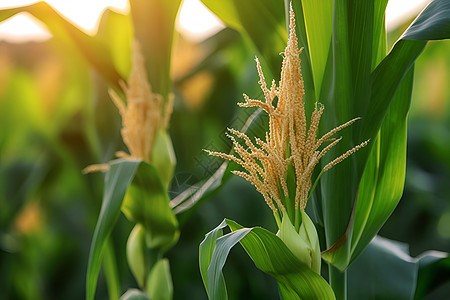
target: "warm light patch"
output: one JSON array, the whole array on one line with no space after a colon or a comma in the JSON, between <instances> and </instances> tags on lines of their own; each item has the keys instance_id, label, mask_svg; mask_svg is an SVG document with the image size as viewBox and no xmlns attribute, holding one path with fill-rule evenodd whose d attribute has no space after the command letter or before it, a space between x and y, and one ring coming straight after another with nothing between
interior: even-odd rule
<instances>
[{"instance_id":1,"label":"warm light patch","mask_svg":"<svg viewBox=\"0 0 450 300\"><path fill-rule=\"evenodd\" d=\"M183 4L182 8L178 16L177 25L177 30L184 36L188 39L194 42L200 41L212 35L220 30L225 27L221 21L213 14L198 0L185 0Z\"/></svg>"},{"instance_id":2,"label":"warm light patch","mask_svg":"<svg viewBox=\"0 0 450 300\"><path fill-rule=\"evenodd\" d=\"M80 0L76 1L64 0L47 0L46 2L50 4L64 16L72 21L89 34L95 34L97 29L98 21L103 11L106 7L110 7L118 11L125 13L128 9L128 0ZM0 24L0 40L6 40L12 42L42 41L47 39L51 36L47 31L44 26L36 20L32 19L25 15L18 15L5 21ZM2 0L0 4L0 9L26 5L34 3L39 1L33 0Z\"/></svg>"},{"instance_id":3,"label":"warm light patch","mask_svg":"<svg viewBox=\"0 0 450 300\"><path fill-rule=\"evenodd\" d=\"M15 225L18 231L22 234L27 234L39 231L42 226L42 210L38 202L34 201L25 205L24 207L17 217L15 221Z\"/></svg>"},{"instance_id":4,"label":"warm light patch","mask_svg":"<svg viewBox=\"0 0 450 300\"><path fill-rule=\"evenodd\" d=\"M1 23L0 30L0 40L5 40L16 43L33 40L38 42L40 41L44 41L50 38L51 34L46 31L43 26L40 22L30 15L26 13L20 13L5 21Z\"/></svg>"},{"instance_id":5,"label":"warm light patch","mask_svg":"<svg viewBox=\"0 0 450 300\"><path fill-rule=\"evenodd\" d=\"M127 12L129 8L128 0L79 0L75 1L67 0L47 0L46 2L53 6L65 16L73 21L90 34L95 34L99 18L106 7L110 7L121 12ZM223 23L202 4L200 0L185 0L178 16L177 25L177 30L183 34L186 38L194 42L200 41L215 33L224 27ZM0 23L0 40L6 40L14 42L39 41L45 40L49 38L50 34L38 24L22 17L16 20L7 21ZM386 24L388 31L393 29L414 16L432 0L389 0L386 11ZM38 2L37 0L2 0L0 4L0 9L17 6L21 6Z\"/></svg>"},{"instance_id":6,"label":"warm light patch","mask_svg":"<svg viewBox=\"0 0 450 300\"><path fill-rule=\"evenodd\" d=\"M386 27L388 31L392 31L405 22L417 15L426 5L433 0L389 0L386 9Z\"/></svg>"},{"instance_id":7,"label":"warm light patch","mask_svg":"<svg viewBox=\"0 0 450 300\"><path fill-rule=\"evenodd\" d=\"M91 34L95 34L97 27L98 20L106 7L110 7L124 13L128 11L128 0L80 0L74 1L68 0L64 1L60 0L46 0L46 2L53 6L65 16Z\"/></svg>"}]
</instances>

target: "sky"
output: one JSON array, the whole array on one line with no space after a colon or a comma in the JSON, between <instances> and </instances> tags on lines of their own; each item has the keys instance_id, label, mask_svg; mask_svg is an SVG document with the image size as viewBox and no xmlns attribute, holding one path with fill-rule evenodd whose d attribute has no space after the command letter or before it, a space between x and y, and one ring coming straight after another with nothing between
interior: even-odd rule
<instances>
[{"instance_id":1,"label":"sky","mask_svg":"<svg viewBox=\"0 0 450 300\"><path fill-rule=\"evenodd\" d=\"M128 12L128 0L45 0L50 4L90 34L95 34L99 17L103 11L108 6L119 12ZM223 28L223 24L198 0L184 0L182 8L178 15L176 28L188 39L194 41L199 41L213 34ZM6 40L12 42L24 42L32 40L39 41L48 39L51 36L37 20L32 20L29 15L21 14L10 19L0 23L0 40ZM432 0L389 0L386 12L386 24L388 30L394 28L412 16L416 15ZM24 5L36 2L36 0L2 0L0 4L0 8Z\"/></svg>"}]
</instances>

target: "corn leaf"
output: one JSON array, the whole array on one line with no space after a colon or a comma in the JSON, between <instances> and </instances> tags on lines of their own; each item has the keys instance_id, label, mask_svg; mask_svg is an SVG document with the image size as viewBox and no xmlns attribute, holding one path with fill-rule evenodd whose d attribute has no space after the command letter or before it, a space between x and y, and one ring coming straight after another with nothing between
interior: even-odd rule
<instances>
[{"instance_id":1,"label":"corn leaf","mask_svg":"<svg viewBox=\"0 0 450 300\"><path fill-rule=\"evenodd\" d=\"M450 280L450 257L449 253L446 253L446 258L441 256L438 260L436 257L443 252L428 251L419 257L419 268L417 276L417 283L414 298L416 300L434 297L438 299L444 299L448 293L448 288L446 291L445 286L449 286Z\"/></svg>"},{"instance_id":2,"label":"corn leaf","mask_svg":"<svg viewBox=\"0 0 450 300\"><path fill-rule=\"evenodd\" d=\"M376 181L376 191L369 197L364 197L364 193L358 194L358 199L356 203L355 222L355 230L352 239L352 256L351 260L354 260L375 235L396 207L402 195L405 177L406 163L406 149L407 117L410 105L413 82L413 68L411 68L397 90L382 126L378 138L379 145L377 149L373 149L371 155L374 157L368 158L378 160L378 169L375 178L362 179L359 190L363 192L367 188L371 189ZM371 207L361 208L366 205Z\"/></svg>"},{"instance_id":3,"label":"corn leaf","mask_svg":"<svg viewBox=\"0 0 450 300\"><path fill-rule=\"evenodd\" d=\"M123 78L127 78L131 69L131 47L134 30L130 14L121 14L107 8L103 13L99 23L98 30L95 36L96 39L107 47L107 51L110 53L113 66L115 67L117 71Z\"/></svg>"},{"instance_id":4,"label":"corn leaf","mask_svg":"<svg viewBox=\"0 0 450 300\"><path fill-rule=\"evenodd\" d=\"M150 299L147 294L146 294L142 291L135 289L129 289L126 293L121 296L119 300L150 300Z\"/></svg>"},{"instance_id":5,"label":"corn leaf","mask_svg":"<svg viewBox=\"0 0 450 300\"><path fill-rule=\"evenodd\" d=\"M228 26L239 31L243 31L244 29L241 22L239 13L234 4L233 0L224 1L202 0L203 4L225 23Z\"/></svg>"},{"instance_id":6,"label":"corn leaf","mask_svg":"<svg viewBox=\"0 0 450 300\"><path fill-rule=\"evenodd\" d=\"M370 137L373 142L369 158L367 152L360 154L358 158L360 166L367 163L359 188L358 197L349 223L342 236L323 254L323 258L343 271L353 261L354 261L375 235L390 215L400 199L403 189L405 171L406 149L406 120L411 98L413 72L411 67L426 45L426 41L400 39L386 58L382 60L370 76L369 96L366 108L360 106L361 111L365 111L361 126L361 131L355 133L362 141ZM430 37L450 38L450 32L440 31L439 35L433 35L431 28L437 29L436 21L443 27L450 19L441 15L438 9L443 9L436 0L433 5L428 7L410 28L414 29L414 34L405 33L404 36L424 38L418 32L416 22L423 24L432 24L432 26L420 26L424 31L428 32ZM423 14L434 21L424 19ZM333 224L331 220L328 224Z\"/></svg>"},{"instance_id":7,"label":"corn leaf","mask_svg":"<svg viewBox=\"0 0 450 300\"><path fill-rule=\"evenodd\" d=\"M139 165L134 177L125 194L122 207L124 214L132 221L140 224L145 228L147 235L147 246L153 249L157 249L164 251L170 248L173 244L177 242L179 235L178 222L169 205L169 199L167 191L155 167L152 165L142 161Z\"/></svg>"},{"instance_id":8,"label":"corn leaf","mask_svg":"<svg viewBox=\"0 0 450 300\"><path fill-rule=\"evenodd\" d=\"M179 234L177 221L170 208L167 192L155 168L151 165L140 160L125 160L119 159L110 163L110 169L106 174L103 200L99 218L95 230L91 246L88 265L86 284L86 299L94 299L97 280L104 252L105 244L122 209L128 218L142 225L146 232L146 243L148 247L163 251L172 246L178 239Z\"/></svg>"},{"instance_id":9,"label":"corn leaf","mask_svg":"<svg viewBox=\"0 0 450 300\"><path fill-rule=\"evenodd\" d=\"M410 256L408 246L399 242L376 236L355 262L348 270L348 277L349 283L352 287L349 291L348 299L413 299L419 282L419 273L421 269L444 260L448 257L448 253L433 251L426 252L416 258ZM366 278L366 280L361 280L361 278Z\"/></svg>"},{"instance_id":10,"label":"corn leaf","mask_svg":"<svg viewBox=\"0 0 450 300\"><path fill-rule=\"evenodd\" d=\"M99 218L95 230L92 242L89 256L86 280L86 299L90 300L94 299L97 279L102 261L105 246L109 236L120 213L120 209L126 192L136 172L141 161L132 161L118 160L110 164L110 170L106 173L103 200Z\"/></svg>"},{"instance_id":11,"label":"corn leaf","mask_svg":"<svg viewBox=\"0 0 450 300\"><path fill-rule=\"evenodd\" d=\"M145 230L141 224L136 224L129 235L127 242L126 248L126 252L128 264L129 268L134 276L137 282L139 287L144 287L148 273L151 268L151 261L147 252L146 237Z\"/></svg>"},{"instance_id":12,"label":"corn leaf","mask_svg":"<svg viewBox=\"0 0 450 300\"><path fill-rule=\"evenodd\" d=\"M450 2L443 0L435 0L430 3L403 35L401 39L414 40L433 40L448 39L450 35L450 20L449 16L450 12Z\"/></svg>"},{"instance_id":13,"label":"corn leaf","mask_svg":"<svg viewBox=\"0 0 450 300\"><path fill-rule=\"evenodd\" d=\"M257 267L264 272L274 277L277 281L283 299L335 299L333 292L328 284L321 276L314 272L298 260L281 240L274 234L260 227L245 228L233 221L229 220L224 220L221 224L206 235L200 246L200 267L203 281L207 290L210 299L227 299L228 297L222 270L230 250L239 242L244 248ZM227 226L233 231L223 236L222 231Z\"/></svg>"},{"instance_id":14,"label":"corn leaf","mask_svg":"<svg viewBox=\"0 0 450 300\"><path fill-rule=\"evenodd\" d=\"M58 13L55 9L45 2L42 1L37 3L25 6L0 10L0 22L20 12L26 12L32 15L47 26L48 30L52 33L55 38L68 44L72 47L79 50L83 57L105 78L114 85L118 87L118 82L123 78L119 73L114 66L114 61L107 46L94 37L88 35L82 31L65 18Z\"/></svg>"},{"instance_id":15,"label":"corn leaf","mask_svg":"<svg viewBox=\"0 0 450 300\"><path fill-rule=\"evenodd\" d=\"M147 293L151 299L158 300L169 300L173 299L173 285L170 270L169 260L167 258L163 258L158 261L152 268L147 281Z\"/></svg>"},{"instance_id":16,"label":"corn leaf","mask_svg":"<svg viewBox=\"0 0 450 300\"><path fill-rule=\"evenodd\" d=\"M115 254L113 245L110 239L106 242L104 253L103 268L107 284L108 290L109 299L113 300L118 299L121 293L121 286L119 277L118 273L116 256Z\"/></svg>"},{"instance_id":17,"label":"corn leaf","mask_svg":"<svg viewBox=\"0 0 450 300\"><path fill-rule=\"evenodd\" d=\"M309 51L315 88L318 92L321 90L322 82L329 53L331 44L332 32L333 1L331 0L320 1L310 0L303 0L302 3L303 13L304 17Z\"/></svg>"},{"instance_id":18,"label":"corn leaf","mask_svg":"<svg viewBox=\"0 0 450 300\"><path fill-rule=\"evenodd\" d=\"M352 147L369 138L362 139L359 132L366 118L365 110L370 100L370 78L373 67L373 55L379 56L380 51L377 49L383 47L383 43L374 44L372 39L379 28L384 28L384 9L387 1L354 1L340 0L334 2L333 28L331 49L321 91L321 99L325 104L325 109L322 126L324 132L355 117L362 117L362 121L358 122L351 127L340 132L344 142L339 144L330 151L329 158L337 157ZM333 168L325 173L320 182L321 202L323 222L325 229L327 247L334 247L328 252L332 252L336 248L341 248L340 253L335 253L334 259L347 265L350 253L350 242L346 239L351 238L353 229L352 216L356 193L365 162L360 156L367 155L369 149L362 149ZM327 164L327 157L322 163ZM375 44L377 48L373 48Z\"/></svg>"},{"instance_id":19,"label":"corn leaf","mask_svg":"<svg viewBox=\"0 0 450 300\"><path fill-rule=\"evenodd\" d=\"M283 52L287 41L287 32L285 26L285 15L283 1L259 0L249 0L245 1L233 0L225 0L221 1L209 0L203 0L201 1L228 26L238 30L257 50L263 58L269 69L266 73L270 72L271 76L278 76L282 59L279 53Z\"/></svg>"},{"instance_id":20,"label":"corn leaf","mask_svg":"<svg viewBox=\"0 0 450 300\"><path fill-rule=\"evenodd\" d=\"M181 1L181 0L162 1L158 0L131 0L130 3L131 14L133 22L135 38L138 40L142 48L144 56L146 60L146 66L148 77L154 92L161 94L166 100L171 90L170 67L174 27L176 17Z\"/></svg>"}]
</instances>

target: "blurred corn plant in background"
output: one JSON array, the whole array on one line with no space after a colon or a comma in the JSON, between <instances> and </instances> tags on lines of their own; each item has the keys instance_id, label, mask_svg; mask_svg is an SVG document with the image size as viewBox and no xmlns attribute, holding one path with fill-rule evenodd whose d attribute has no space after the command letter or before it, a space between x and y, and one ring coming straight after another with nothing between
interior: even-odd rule
<instances>
[{"instance_id":1,"label":"blurred corn plant in background","mask_svg":"<svg viewBox=\"0 0 450 300\"><path fill-rule=\"evenodd\" d=\"M264 136L269 120L258 110L235 108L244 90L253 99L265 98L257 84L258 74L252 58L258 56L266 78L277 80L287 39L287 1L202 1L229 27L202 42L194 43L179 38L172 44L175 17L182 1L132 0L129 15L105 10L95 36L87 35L44 2L0 11L0 21L26 11L42 22L54 37L42 44L1 45L0 118L1 125L0 146L0 290L6 299L77 299L89 297L117 299L139 297L157 299L206 299L198 266L198 245L208 231L225 216L276 231L273 216L253 188L229 172L242 170L235 164L209 157L201 148L224 153L231 148L225 136L226 128L235 128L251 137ZM371 144L323 174L308 202L307 213L312 221L307 227L317 231L323 258L337 268L330 268L331 281L327 274L328 264L322 264L322 275L331 282L337 297L341 299L345 276L337 269L347 269L348 299L437 297L448 294L449 260L440 252L411 259L406 245L378 237L369 243L396 205L403 189L406 139L406 117L409 107L412 79L411 65L429 39L448 38L446 1L435 1L398 42L387 57L383 15L387 1L354 2L348 1L292 1L296 17L305 94L304 98L306 115L311 117L317 100L325 106L319 134L357 117L362 118L342 131L342 141L323 158L319 170L332 159L370 138ZM412 165L407 174L405 199L381 232L385 236L411 244L411 251L415 256L428 249L448 250L448 194L444 185L449 173L447 149L448 145L448 106L433 104L417 111L430 110L430 115L442 113L441 119L426 122L428 127L413 124L408 138L415 145L408 160ZM140 87L149 103L160 103L160 126L152 127L154 139L150 157L137 157L121 131L125 130L133 92L133 70L140 59L133 41L140 46L146 71L139 76ZM231 252L224 271L231 297L246 299L273 299L279 294L273 279L258 271L244 253ZM444 87L449 77L448 42L437 42L422 57L429 58L418 63L416 80L421 98L442 99L449 96ZM295 281L297 276L327 285L317 274L309 276L309 270L283 245L281 250L299 269L284 278ZM263 228L241 229L237 223L227 220L226 226L249 237L261 236L279 246L278 237ZM83 175L80 170L92 164L109 164L108 172ZM168 126L164 125L167 103L174 94L174 109ZM420 86L428 81L432 85L424 91ZM437 157L431 164L422 156ZM121 158L111 161L119 149ZM286 262L281 254L274 262ZM433 54L440 53L439 63ZM223 262L227 257L216 255ZM204 201L214 195L214 201Z\"/></svg>"},{"instance_id":2,"label":"blurred corn plant in background","mask_svg":"<svg viewBox=\"0 0 450 300\"><path fill-rule=\"evenodd\" d=\"M213 299L228 298L221 269L230 250L239 241L258 267L277 279L282 298L347 299L347 269L369 245L368 251L382 252L386 261L403 259L397 255L399 246L380 239L373 239L399 202L403 191L406 160L406 121L411 99L414 62L424 48L428 40L445 39L450 37L449 27L450 7L447 1L433 1L404 33L387 55L384 15L387 1L354 2L348 1L292 1L298 24L297 31L301 45L306 49L302 62L304 77L306 111L311 111L317 100L323 102L327 108L322 117L326 128L332 128L356 116L361 118L361 125L342 132L343 140L349 140L351 145L356 145L363 140L372 140L368 147L370 151L361 151L350 157L323 175L314 198L312 213L316 218L316 225L323 228L322 258L328 263L329 281L334 293L326 294L325 288L294 263L292 254L294 242L283 239L283 225L278 221L281 240L259 228L243 228L232 221L224 221L206 236L200 247L200 267L208 295ZM286 38L286 31L282 30L288 3L261 1L257 4L250 1L202 1L228 25L241 31L248 37L272 70L272 74L276 74L276 55L282 51L279 47ZM257 152L270 156L278 152L276 148L268 149L262 141L256 140L260 148L256 148L245 135L232 131L237 136L244 139L249 151L241 146L232 137L237 157L218 153L211 153L235 161L245 168L247 172L234 172L252 182L268 201L275 201L279 212L285 213L275 194L264 192L271 187L266 174L275 173L277 193L286 195L284 181L291 182L293 176L279 167L279 173L271 168ZM264 78L260 81L268 106L277 95L279 105L285 105L280 90L284 79L282 70L279 90L265 90ZM448 256L442 253L423 256L412 264L418 265L433 262ZM335 147L327 150L336 156L345 151L346 144L331 142ZM415 285L414 281L410 287L397 292L404 298L414 297ZM312 237L296 227L297 250L301 247L298 240ZM380 285L378 295L392 295L389 285ZM245 96L247 106L259 106L270 113L266 107ZM300 137L308 143L314 130ZM223 237L222 229L228 225L232 232ZM317 105L311 119L311 129L318 124L314 120ZM312 257L315 248L307 243L306 248ZM383 264L367 260L376 267L383 268ZM266 137L267 144L272 138L272 131ZM417 276L417 267L412 267L411 272ZM287 246L282 252L279 248L284 242ZM296 184L304 184L297 175ZM265 15L264 20L255 16ZM294 143L291 135L289 143ZM300 97L297 93L291 97ZM297 79L297 84L304 84ZM377 256L371 253L372 259Z\"/></svg>"},{"instance_id":3,"label":"blurred corn plant in background","mask_svg":"<svg viewBox=\"0 0 450 300\"><path fill-rule=\"evenodd\" d=\"M90 37L62 17L50 6L42 2L23 7L2 10L3 20L19 12L28 12L43 22L53 35L77 49L90 65L96 69L117 92L111 90L110 94L122 117L123 126L121 133L130 154L119 153L121 159L102 165L93 165L86 168L85 172L100 170L106 171L102 206L91 245L86 278L86 299L94 298L100 268L105 255L105 273L111 300L119 298L121 288L117 276L115 256L109 241L109 237L122 209L128 218L136 224L128 239L127 248L127 255L130 268L143 292L133 291L124 295L124 299L138 293L146 294L153 299L171 299L173 291L168 260L162 257L163 253L176 243L179 235L178 223L169 205L168 190L175 166L175 157L167 129L174 98L170 96L170 58L175 19L181 1L173 1L166 3L159 1L132 1L130 15L121 15L111 12L105 14L97 34ZM105 154L99 144L100 140L95 130L90 132L90 139L98 160L102 161L101 154ZM124 104L118 93L125 93L127 104ZM136 40L132 53L130 49L132 40ZM141 51L148 54L145 60L142 55Z\"/></svg>"}]
</instances>

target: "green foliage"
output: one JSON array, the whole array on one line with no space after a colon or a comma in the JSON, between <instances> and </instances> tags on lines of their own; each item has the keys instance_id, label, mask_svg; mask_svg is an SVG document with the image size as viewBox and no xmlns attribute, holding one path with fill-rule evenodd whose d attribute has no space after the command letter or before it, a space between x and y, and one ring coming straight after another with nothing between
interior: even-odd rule
<instances>
[{"instance_id":1,"label":"green foliage","mask_svg":"<svg viewBox=\"0 0 450 300\"><path fill-rule=\"evenodd\" d=\"M101 212L96 226L90 252L86 280L86 299L92 299L94 298L98 274L102 263L104 247L115 224L119 215L126 192L136 173L141 161L117 161L110 164L110 169L107 173L105 179L105 184Z\"/></svg>"},{"instance_id":2,"label":"green foliage","mask_svg":"<svg viewBox=\"0 0 450 300\"><path fill-rule=\"evenodd\" d=\"M416 258L409 257L408 245L402 243L390 240L377 236L370 243L357 260L357 262L349 268L349 283L352 287L349 291L349 299L357 299L366 298L368 294L373 299L382 299L389 298L406 299L421 298L417 292L418 274L429 266L441 263L448 259L446 253L434 251L429 251ZM371 273L370 280L359 280L365 278L368 273ZM384 267L379 267L381 263Z\"/></svg>"},{"instance_id":3,"label":"green foliage","mask_svg":"<svg viewBox=\"0 0 450 300\"><path fill-rule=\"evenodd\" d=\"M406 121L412 89L412 73L406 76L407 72L425 46L425 42L417 41L399 40L386 58L380 62L371 75L371 89L372 93L363 122L360 136L367 134L374 140L373 134L377 132L380 125L382 123L377 139L380 146L372 147L372 161L365 170L364 176L368 178L375 176L376 180L363 180L359 187L362 193L358 195L354 219L356 224L362 226L354 228L362 233L358 236L352 237L351 248L341 246L348 243L346 238L339 242L339 246L331 249L324 258L335 264L341 269L345 269L357 256L381 227L392 212L400 199L403 187L404 171L397 172L404 169L406 156ZM445 19L440 18L440 12L438 6L434 5L427 8L423 13L429 18L444 25ZM348 253L336 259L336 248ZM362 218L368 220L365 222L358 221ZM422 22L423 18L419 17L417 22ZM442 34L441 38L450 37ZM424 32L429 28L423 27ZM354 229L350 224L349 230ZM379 168L373 168L377 164ZM344 183L333 183L337 185ZM365 209L361 210L364 205Z\"/></svg>"},{"instance_id":4,"label":"green foliage","mask_svg":"<svg viewBox=\"0 0 450 300\"><path fill-rule=\"evenodd\" d=\"M140 287L144 287L144 284L150 269L150 262L149 255L147 255L146 238L145 230L141 224L136 224L129 236L127 243L127 256L128 264L137 282Z\"/></svg>"},{"instance_id":5,"label":"green foliage","mask_svg":"<svg viewBox=\"0 0 450 300\"><path fill-rule=\"evenodd\" d=\"M102 207L92 242L86 283L87 291L86 299L93 299L98 275L103 257L102 255L104 246L107 241L121 209L130 220L141 225L145 232L145 248L142 244L143 242L139 232L139 226L137 232L133 232L128 247L130 252L128 257L132 270L142 285L147 271L139 268L146 266L144 255L147 247L161 251L169 249L178 239L179 234L177 221L171 210L166 190L155 168L151 165L145 162L137 160L118 160L110 163L110 169L105 176L105 189ZM149 265L153 269L157 265ZM144 261L144 266L140 265Z\"/></svg>"},{"instance_id":6,"label":"green foliage","mask_svg":"<svg viewBox=\"0 0 450 300\"><path fill-rule=\"evenodd\" d=\"M147 293L151 299L158 300L171 300L173 297L173 287L172 280L170 272L170 268L168 259L164 258L159 260L153 267L149 275L147 283Z\"/></svg>"},{"instance_id":7,"label":"green foliage","mask_svg":"<svg viewBox=\"0 0 450 300\"><path fill-rule=\"evenodd\" d=\"M167 191L156 169L150 164L144 162L140 162L137 170L132 177L133 179L129 185L123 200L122 209L124 213L130 220L143 226L146 231L146 242L149 247L153 249L159 249L162 251L169 249L179 238L178 223L169 205L169 200Z\"/></svg>"},{"instance_id":8,"label":"green foliage","mask_svg":"<svg viewBox=\"0 0 450 300\"><path fill-rule=\"evenodd\" d=\"M344 271L357 257L379 230L397 205L402 193L405 173L406 149L406 119L411 99L412 83L412 65L424 48L428 39L442 39L450 37L447 31L448 15L440 12L448 10L448 4L438 0L429 5L410 28L396 44L387 56L384 25L384 13L387 1L370 2L351 2L343 0L312 5L307 1L293 1L294 11L302 10L303 19L297 20L301 41L307 40L309 54L307 58L312 69L317 100L325 103L325 128L333 127L356 116L362 116L361 126L353 126L351 131L343 132L344 137L352 146L363 140L372 140L368 151L364 150L325 173L321 181L316 208L320 224L324 226L327 250L323 255L324 260ZM249 34L253 27L241 21L237 29L247 34L255 45L259 41ZM333 153L337 156L345 151L349 144L341 143ZM236 12L238 5L232 1L224 1L234 6ZM315 92L306 86L306 94ZM337 297L345 297L345 291ZM266 60L271 58L260 53ZM331 24L331 11L334 17ZM221 13L217 10L219 18Z\"/></svg>"},{"instance_id":9,"label":"green foliage","mask_svg":"<svg viewBox=\"0 0 450 300\"><path fill-rule=\"evenodd\" d=\"M224 220L221 224L209 233L206 236L200 245L200 268L203 280L210 299L228 299L224 278L222 273L222 269L229 252L239 241L257 267L264 272L269 274L277 280L283 299L335 299L331 288L323 278L313 271L304 263L297 259L295 255L290 251L282 240L272 233L260 227L245 228L233 221L229 220ZM222 236L222 231L225 226L229 226L232 232Z\"/></svg>"},{"instance_id":10,"label":"green foliage","mask_svg":"<svg viewBox=\"0 0 450 300\"><path fill-rule=\"evenodd\" d=\"M278 54L284 50L287 37L285 26L284 7L280 5L281 1L243 1L233 0L221 1L205 0L201 1L229 26L242 32L249 42L253 44L258 51L264 58L273 76L278 76L282 57Z\"/></svg>"},{"instance_id":11,"label":"green foliage","mask_svg":"<svg viewBox=\"0 0 450 300\"><path fill-rule=\"evenodd\" d=\"M231 163L209 173L199 166L199 160L214 165L200 150L214 143L222 151L228 151L218 135L234 119L241 126L250 115L234 111L244 90L253 98L260 98L252 57L256 55L262 60L268 80L277 78L287 34L284 1L204 1L226 24L240 33L227 29L195 46L201 53L187 72L172 84L169 75L172 51L173 23L181 1L131 1L132 14L123 15L107 9L103 15L96 35L88 36L43 2L24 7L1 10L0 21L26 10L47 26L54 38L43 44L5 45L0 54L1 69L0 100L0 276L1 296L11 299L83 299L89 244L99 210L101 215L92 245L88 276L89 294L116 300L127 288L136 284L143 290L130 289L120 299L150 299L144 290L171 298L170 275L173 279L173 299L205 298L201 280L206 279L216 240L223 234L217 230L200 249L202 279L196 266L198 240L226 216L275 230L270 214L257 194L243 181L230 177ZM408 126L409 158L404 199L382 230L381 235L408 241L414 256L430 248L448 252L448 202L447 179L450 173L448 155L448 82L448 43L426 45L426 40L448 38L448 2L434 0L390 51L387 58L383 17L386 1L294 1L299 41L304 50L301 55L307 105L309 111L316 100L326 104L324 131L351 117L363 117L351 131L343 132L344 139L355 145L367 137L372 137L370 151L362 152L348 166L344 166L319 186L313 197L312 215L326 256L341 268L349 267L348 298L367 298L379 295L414 295L416 300L427 297L443 298L448 295L449 259L410 258L407 251L390 243L385 247L370 242L397 205L403 189L406 148L406 117L409 111L414 62L417 57L413 111L415 117ZM130 45L134 35L143 45L154 92L175 93L177 103L169 131L177 158L177 170L154 166L159 173L135 162L111 164L118 178L108 175L109 189L100 210L103 177L98 174L82 176L80 170L90 164L109 161L115 151L125 146L119 143L120 119L106 92L109 87L119 88L118 82L127 77L131 66ZM160 226L163 230L156 244L169 246L178 236L177 219L169 212L167 192L172 196L171 206L184 227L178 246L165 252L171 267L158 251L149 251L143 226L133 224L121 215L120 193L126 193L126 183L141 166L150 178L160 177L152 187L167 194L158 198L165 220L144 221L145 211L131 205L133 214L148 227ZM278 294L274 279L254 267L244 251L232 251L224 271L230 297L248 299L275 298ZM196 75L207 73L213 80L197 107L191 108L182 91ZM267 235L266 240L273 241L279 238L255 226L240 241ZM262 118L256 113L248 134L255 137ZM367 258L376 257L388 258L390 263L375 263ZM330 185L351 189L347 191L332 191ZM373 268L370 278L357 272ZM379 287L376 291L366 289L371 281ZM297 280L289 274L283 284ZM53 57L54 64L47 63L46 56ZM270 273L264 262L258 267ZM442 90L428 82L441 83ZM163 285L151 283L166 278ZM235 234L228 239L237 243ZM47 77L51 85L42 84ZM336 12L340 18L330 19ZM155 292L154 286L165 288ZM27 219L31 227L22 224ZM115 180L122 182L113 187Z\"/></svg>"},{"instance_id":12,"label":"green foliage","mask_svg":"<svg viewBox=\"0 0 450 300\"><path fill-rule=\"evenodd\" d=\"M146 58L147 73L154 92L161 94L166 100L171 91L170 71L173 36L176 16L181 2L181 0L166 1L152 0L132 0L130 3L131 14L133 22L135 38L140 42L144 54Z\"/></svg>"},{"instance_id":13,"label":"green foliage","mask_svg":"<svg viewBox=\"0 0 450 300\"><path fill-rule=\"evenodd\" d=\"M151 299L148 297L148 295L141 291L136 289L129 289L125 294L120 297L120 300L147 300Z\"/></svg>"}]
</instances>

